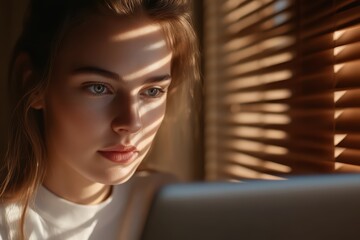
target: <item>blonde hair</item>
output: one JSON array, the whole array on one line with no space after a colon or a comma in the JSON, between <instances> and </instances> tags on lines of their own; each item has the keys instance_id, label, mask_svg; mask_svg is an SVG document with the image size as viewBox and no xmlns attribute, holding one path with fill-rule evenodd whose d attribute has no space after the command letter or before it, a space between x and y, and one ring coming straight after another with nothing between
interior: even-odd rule
<instances>
[{"instance_id":1,"label":"blonde hair","mask_svg":"<svg viewBox=\"0 0 360 240\"><path fill-rule=\"evenodd\" d=\"M0 190L0 199L3 203L15 201L23 207L20 224L21 228L21 238L24 238L23 226L27 207L37 187L42 181L47 168L42 114L40 110L31 109L31 101L33 96L46 90L51 78L52 66L62 40L71 27L73 25L90 14L108 14L124 16L144 13L152 20L161 25L173 54L171 67L173 82L173 89L182 84L188 85L187 89L191 89L192 81L198 78L197 63L197 41L190 21L188 1L184 0L79 0L75 1L69 0L58 1L52 0L31 0L24 23L23 30L15 46L12 59L10 64L8 85L9 89L11 115L10 120L8 147L5 156L1 161L0 176L1 181ZM22 74L18 69L17 61L21 54L27 54L31 62L32 77L24 83Z\"/></svg>"}]
</instances>

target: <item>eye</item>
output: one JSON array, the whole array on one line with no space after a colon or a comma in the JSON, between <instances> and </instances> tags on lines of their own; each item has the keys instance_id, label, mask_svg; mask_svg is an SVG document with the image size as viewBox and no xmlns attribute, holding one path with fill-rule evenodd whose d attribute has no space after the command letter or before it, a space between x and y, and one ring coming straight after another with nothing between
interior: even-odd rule
<instances>
[{"instance_id":1,"label":"eye","mask_svg":"<svg viewBox=\"0 0 360 240\"><path fill-rule=\"evenodd\" d=\"M153 88L146 89L143 93L142 95L145 95L151 98L155 98L160 97L166 92L161 88L159 88L157 87L158 88L153 87Z\"/></svg>"},{"instance_id":2,"label":"eye","mask_svg":"<svg viewBox=\"0 0 360 240\"><path fill-rule=\"evenodd\" d=\"M109 87L104 84L100 83L90 83L86 85L86 90L91 91L89 92L95 95L101 95L110 94L111 92L109 88Z\"/></svg>"}]
</instances>

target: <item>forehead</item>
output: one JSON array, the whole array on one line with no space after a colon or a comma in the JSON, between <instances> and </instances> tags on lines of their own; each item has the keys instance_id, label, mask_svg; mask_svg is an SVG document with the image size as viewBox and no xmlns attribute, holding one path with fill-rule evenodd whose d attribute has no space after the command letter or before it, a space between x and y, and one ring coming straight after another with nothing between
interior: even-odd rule
<instances>
[{"instance_id":1,"label":"forehead","mask_svg":"<svg viewBox=\"0 0 360 240\"><path fill-rule=\"evenodd\" d=\"M70 69L85 66L94 66L108 70L118 74L124 78L132 79L142 77L145 75L158 72L168 71L170 67L171 56L171 52L166 43L166 39L159 23L157 23L142 15L117 17L100 15L95 15L90 17L80 24L73 27L65 37L60 49L56 62L55 67L62 71L72 71Z\"/></svg>"}]
</instances>

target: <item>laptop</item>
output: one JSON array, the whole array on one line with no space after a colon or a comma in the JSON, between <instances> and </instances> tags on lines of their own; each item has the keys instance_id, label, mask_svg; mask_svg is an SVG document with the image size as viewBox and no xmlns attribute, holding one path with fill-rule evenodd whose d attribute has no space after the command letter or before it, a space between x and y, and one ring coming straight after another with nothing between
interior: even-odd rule
<instances>
[{"instance_id":1,"label":"laptop","mask_svg":"<svg viewBox=\"0 0 360 240\"><path fill-rule=\"evenodd\" d=\"M166 185L156 194L146 222L142 236L142 240L236 240L243 239L250 240L254 239L279 240L319 240L360 239L360 175L354 174L334 175L302 176L294 177L287 180L275 181L256 180L243 183L195 183Z\"/></svg>"}]
</instances>

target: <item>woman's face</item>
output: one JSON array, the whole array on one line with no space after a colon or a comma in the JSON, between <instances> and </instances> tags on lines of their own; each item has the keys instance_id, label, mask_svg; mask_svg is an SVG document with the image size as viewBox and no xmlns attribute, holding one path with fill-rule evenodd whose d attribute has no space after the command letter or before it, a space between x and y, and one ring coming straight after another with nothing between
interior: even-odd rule
<instances>
[{"instance_id":1,"label":"woman's face","mask_svg":"<svg viewBox=\"0 0 360 240\"><path fill-rule=\"evenodd\" d=\"M43 97L39 108L43 109L45 121L45 137L48 150L49 170L51 174L63 176L70 179L74 176L79 177L87 181L108 184L116 184L124 182L131 177L147 153L158 129L164 117L167 93L171 80L170 64L172 55L166 43L165 37L159 25L142 16L118 18L107 16L94 16L79 25L74 27L66 36L55 61L50 87Z\"/></svg>"}]
</instances>

